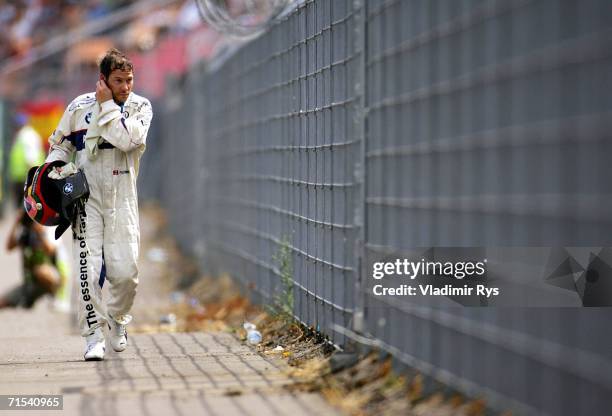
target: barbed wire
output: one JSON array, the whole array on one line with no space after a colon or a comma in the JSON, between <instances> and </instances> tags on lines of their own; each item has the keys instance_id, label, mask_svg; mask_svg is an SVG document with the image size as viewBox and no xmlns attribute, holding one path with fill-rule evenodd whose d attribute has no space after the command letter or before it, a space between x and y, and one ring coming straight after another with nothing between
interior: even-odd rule
<instances>
[{"instance_id":1,"label":"barbed wire","mask_svg":"<svg viewBox=\"0 0 612 416\"><path fill-rule=\"evenodd\" d=\"M223 33L240 37L248 37L259 34L278 19L287 10L292 8L297 2L294 0L195 0L202 19L218 31Z\"/></svg>"}]
</instances>

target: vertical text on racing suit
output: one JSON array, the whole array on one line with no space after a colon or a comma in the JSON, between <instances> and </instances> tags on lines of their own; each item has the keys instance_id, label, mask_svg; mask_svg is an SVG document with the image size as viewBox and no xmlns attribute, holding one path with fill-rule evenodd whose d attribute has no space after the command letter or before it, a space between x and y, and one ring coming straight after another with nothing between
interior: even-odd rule
<instances>
[{"instance_id":1,"label":"vertical text on racing suit","mask_svg":"<svg viewBox=\"0 0 612 416\"><path fill-rule=\"evenodd\" d=\"M91 302L91 297L89 291L88 275L87 246L85 239L86 223L86 214L83 210L80 215L79 232L77 239L79 242L79 247L80 251L79 255L80 259L79 261L80 269L80 280L82 299L84 301L86 313L86 320L89 327L97 323L96 314L92 303Z\"/></svg>"}]
</instances>

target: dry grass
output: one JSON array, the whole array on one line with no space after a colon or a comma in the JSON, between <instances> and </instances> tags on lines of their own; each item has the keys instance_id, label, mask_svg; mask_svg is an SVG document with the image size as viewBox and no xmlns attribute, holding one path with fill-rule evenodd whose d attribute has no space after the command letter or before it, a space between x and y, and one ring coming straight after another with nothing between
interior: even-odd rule
<instances>
[{"instance_id":1,"label":"dry grass","mask_svg":"<svg viewBox=\"0 0 612 416\"><path fill-rule=\"evenodd\" d=\"M286 388L296 391L320 392L330 403L347 414L356 416L377 415L396 415L400 414L430 416L477 416L485 414L486 407L484 401L469 399L455 393L445 394L439 393L425 394L423 375L417 374L409 378L393 372L390 357L383 358L376 352L372 352L360 358L354 365L332 373L330 362L334 351L330 344L315 333L295 323L287 324L284 320L266 316L260 323L264 341L259 348L263 354L271 353L275 346L280 345L284 348L282 353L290 367L289 374L295 382Z\"/></svg>"}]
</instances>

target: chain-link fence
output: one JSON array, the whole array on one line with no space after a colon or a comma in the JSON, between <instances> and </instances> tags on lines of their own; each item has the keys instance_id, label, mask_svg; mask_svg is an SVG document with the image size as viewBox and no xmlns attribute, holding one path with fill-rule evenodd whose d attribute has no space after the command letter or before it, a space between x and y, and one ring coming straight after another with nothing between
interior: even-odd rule
<instances>
[{"instance_id":1,"label":"chain-link fence","mask_svg":"<svg viewBox=\"0 0 612 416\"><path fill-rule=\"evenodd\" d=\"M611 407L612 373L612 340L607 323L610 313L607 309L517 308L466 308L445 297L435 307L402 298L372 296L370 263L384 258L435 258L447 248L462 249L489 262L489 279L520 298L554 306L559 300L587 306L588 291L609 292L611 273L594 280L594 259L610 259L610 251L588 249L610 245L610 136L612 101L612 8L608 0L408 1L315 0L301 2L297 9L262 35L207 71L203 66L168 84L168 98L158 105L141 176L142 195L159 198L168 209L171 228L184 248L199 257L207 270L234 274L264 302L282 287L281 255L287 252L292 268L295 318L327 335L332 342L345 347L350 339L364 335L403 363L464 392L486 395L494 407L517 409L518 414L598 414ZM581 275L569 288L541 277Z\"/></svg>"},{"instance_id":2,"label":"chain-link fence","mask_svg":"<svg viewBox=\"0 0 612 416\"><path fill-rule=\"evenodd\" d=\"M608 246L610 242L610 188L605 178L610 176L610 166L605 160L610 151L609 129L612 100L606 90L610 87L612 10L608 2L538 1L383 1L367 3L366 87L367 133L365 142L366 184L365 264L385 256L397 258L436 258L427 248L460 247L489 260L489 279L522 299L535 298L542 306L571 293L538 282L554 253L542 247ZM609 369L612 340L605 329L608 312L582 309L517 309L434 308L392 297L372 296L372 291L364 290L367 331L384 346L405 362L467 392L487 388L489 398L502 403L511 398L522 412L557 414L585 414L611 406L602 400L612 386L612 379L601 370L603 364Z\"/></svg>"}]
</instances>

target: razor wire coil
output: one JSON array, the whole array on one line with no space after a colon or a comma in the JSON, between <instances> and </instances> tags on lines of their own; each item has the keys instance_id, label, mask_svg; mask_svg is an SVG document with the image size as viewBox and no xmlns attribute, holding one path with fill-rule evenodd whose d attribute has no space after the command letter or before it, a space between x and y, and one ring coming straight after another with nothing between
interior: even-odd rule
<instances>
[{"instance_id":1,"label":"razor wire coil","mask_svg":"<svg viewBox=\"0 0 612 416\"><path fill-rule=\"evenodd\" d=\"M201 17L205 21L215 29L222 33L240 37L248 37L259 34L276 21L283 13L286 10L295 3L295 0L196 0L197 7Z\"/></svg>"}]
</instances>

